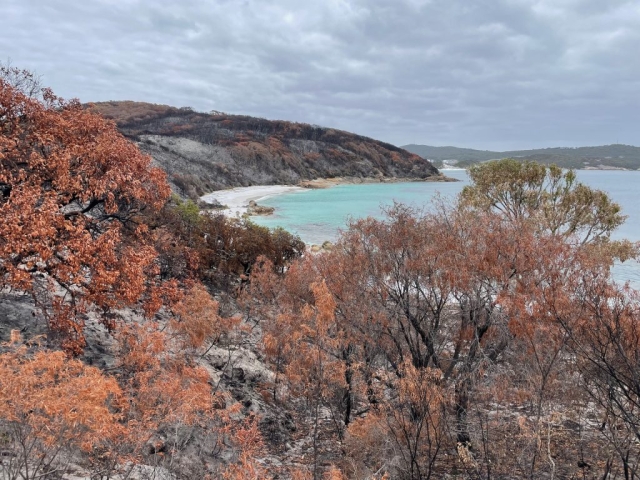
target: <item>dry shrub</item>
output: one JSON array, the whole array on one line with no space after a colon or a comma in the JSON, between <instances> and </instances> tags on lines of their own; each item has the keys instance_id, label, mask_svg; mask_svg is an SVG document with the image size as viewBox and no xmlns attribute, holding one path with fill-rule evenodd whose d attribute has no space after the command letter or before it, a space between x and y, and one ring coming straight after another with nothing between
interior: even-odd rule
<instances>
[{"instance_id":1,"label":"dry shrub","mask_svg":"<svg viewBox=\"0 0 640 480\"><path fill-rule=\"evenodd\" d=\"M184 347L195 349L202 347L207 342L217 343L223 335L228 334L238 326L240 317L223 318L218 314L219 303L211 297L204 286L196 283L187 293L181 302L177 304L173 311L176 316L171 323L171 327L181 340Z\"/></svg>"},{"instance_id":2,"label":"dry shrub","mask_svg":"<svg viewBox=\"0 0 640 480\"><path fill-rule=\"evenodd\" d=\"M365 417L357 420L350 426L347 444L348 455L355 478L378 478L387 473L393 473L394 477L416 479L431 478L437 466L436 462L442 449L450 445L446 421L446 410L450 403L441 384L441 372L436 369L427 368L417 369L408 361L402 367L402 376L394 382L392 397L386 398Z\"/></svg>"},{"instance_id":3,"label":"dry shrub","mask_svg":"<svg viewBox=\"0 0 640 480\"><path fill-rule=\"evenodd\" d=\"M121 408L125 405L123 392L114 378L106 376L96 368L85 365L78 360L68 359L63 352L50 352L44 351L29 354L25 346L20 346L0 356L0 431L3 445L10 453L0 465L3 478L35 479L64 466L70 454L78 449L88 454L101 449L129 433L127 427L121 424Z\"/></svg>"}]
</instances>

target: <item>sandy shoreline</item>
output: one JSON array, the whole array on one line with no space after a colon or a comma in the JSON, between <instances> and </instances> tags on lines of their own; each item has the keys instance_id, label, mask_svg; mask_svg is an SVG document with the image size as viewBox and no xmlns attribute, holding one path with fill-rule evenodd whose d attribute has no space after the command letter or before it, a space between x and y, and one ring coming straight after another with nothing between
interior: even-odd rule
<instances>
[{"instance_id":1,"label":"sandy shoreline","mask_svg":"<svg viewBox=\"0 0 640 480\"><path fill-rule=\"evenodd\" d=\"M247 213L248 203L253 200L257 203L266 198L282 194L303 191L309 189L329 188L337 185L348 184L391 183L419 181L424 182L438 182L459 181L452 178L442 175L426 178L428 179L386 177L378 178L338 177L303 181L298 186L286 185L276 185L241 187L217 191L201 196L200 200L207 203L217 203L229 207L219 211L228 217L239 217Z\"/></svg>"},{"instance_id":2,"label":"sandy shoreline","mask_svg":"<svg viewBox=\"0 0 640 480\"><path fill-rule=\"evenodd\" d=\"M228 207L220 212L228 216L233 217L241 216L247 212L248 205L251 200L258 202L266 198L286 193L306 190L305 188L297 186L277 185L263 186L239 187L226 190L221 190L210 193L200 197L200 200L207 203L213 203L217 202Z\"/></svg>"},{"instance_id":3,"label":"sandy shoreline","mask_svg":"<svg viewBox=\"0 0 640 480\"><path fill-rule=\"evenodd\" d=\"M390 183L419 182L456 182L460 180L442 175L435 175L427 178L389 177L367 177L363 178L357 177L345 177L323 178L312 180L307 180L300 182L300 186L307 188L312 188L316 189L321 188L329 188L337 185L354 184Z\"/></svg>"}]
</instances>

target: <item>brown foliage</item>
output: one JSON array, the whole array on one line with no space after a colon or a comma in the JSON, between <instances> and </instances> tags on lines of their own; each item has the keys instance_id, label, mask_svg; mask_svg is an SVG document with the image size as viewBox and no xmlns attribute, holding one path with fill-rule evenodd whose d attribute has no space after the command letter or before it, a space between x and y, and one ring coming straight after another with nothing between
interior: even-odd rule
<instances>
[{"instance_id":1,"label":"brown foliage","mask_svg":"<svg viewBox=\"0 0 640 480\"><path fill-rule=\"evenodd\" d=\"M448 443L447 408L452 401L447 398L447 393L441 384L441 371L433 369L416 369L410 362L402 366L403 376L392 382L393 388L392 398L382 403L365 417L359 419L350 425L348 445L353 473L360 476L366 471L382 473L393 471L391 464L394 458L402 458L398 474L403 478L431 478L434 474L434 467L441 450Z\"/></svg>"},{"instance_id":2,"label":"brown foliage","mask_svg":"<svg viewBox=\"0 0 640 480\"><path fill-rule=\"evenodd\" d=\"M8 286L30 292L46 316L51 331L60 337L60 343L67 352L78 355L84 346L83 315L92 305L102 309L105 326L113 328L112 311L147 297L149 310L158 309L157 296L151 293L149 278L155 271L155 250L144 240L149 236L145 226L136 224L136 217L144 208L159 209L169 194L164 172L150 167L150 159L120 135L112 123L82 109L76 101L65 102L45 88L42 102L27 96L0 78L0 224L0 287Z\"/></svg>"},{"instance_id":3,"label":"brown foliage","mask_svg":"<svg viewBox=\"0 0 640 480\"><path fill-rule=\"evenodd\" d=\"M131 325L122 328L118 335L120 347L119 356L128 391L132 393L130 398L129 421L136 421L151 433L161 425L176 423L190 425L198 421L200 415L211 410L213 398L211 394L211 388L208 383L209 376L203 368L190 365L187 359L182 354L175 352L167 333L162 331L158 325L149 322L143 325ZM143 438L143 434L139 431L135 434Z\"/></svg>"},{"instance_id":4,"label":"brown foliage","mask_svg":"<svg viewBox=\"0 0 640 480\"><path fill-rule=\"evenodd\" d=\"M263 453L263 441L259 431L257 418L250 416L242 420L241 406L233 401L227 393L212 387L209 375L203 367L197 365L192 354L197 345L190 343L185 351L184 325L172 321L167 331L156 324L132 325L122 329L119 334L121 370L119 379L128 395L127 409L122 410L131 435L119 439L113 450L133 452L135 459L140 459L153 436L158 430L166 430L175 432L165 442L165 452L155 453L158 461L167 468L176 468L173 458L179 447L179 430L187 427L199 429L216 450L229 449L227 467L204 467L196 473L187 471L180 475L188 477L203 472L230 480L264 479L265 471L254 459ZM216 305L201 287L195 287L185 298L186 304L194 303L205 306L205 312ZM223 326L216 324L217 318L207 317L206 321L214 323L217 332L223 331ZM201 337L188 337L188 342L200 341ZM117 459L122 461L122 453Z\"/></svg>"},{"instance_id":5,"label":"brown foliage","mask_svg":"<svg viewBox=\"0 0 640 480\"><path fill-rule=\"evenodd\" d=\"M178 201L167 205L160 213L146 220L153 228L158 228L157 240L155 245L159 255L160 270L163 277L181 279L194 278L210 282L221 287L225 287L242 275L248 275L259 257L263 256L271 261L275 269L281 272L285 266L304 252L305 245L299 238L279 228L271 230L255 224L248 220L236 220L213 214L200 214L196 205L191 202Z\"/></svg>"},{"instance_id":6,"label":"brown foliage","mask_svg":"<svg viewBox=\"0 0 640 480\"><path fill-rule=\"evenodd\" d=\"M611 283L609 271L613 259L635 255L634 245L606 241L623 217L604 195L572 187L573 177L554 170L504 163L517 178L505 184L492 168L477 170L475 190L467 190L460 205L425 214L396 204L383 220L354 221L330 253L300 258L304 245L285 231L270 231L247 222L200 215L194 204L175 201L161 208L168 192L163 176L108 123L44 90L41 102L28 92L30 77L0 75L0 286L26 290L34 296L67 353L79 353L83 345L83 315L93 310L112 329L117 308L140 304L148 315L167 303L175 316L161 325L150 321L126 325L118 331L118 363L111 377L60 353L27 350L17 330L0 358L0 438L14 455L2 466L10 475L31 478L51 474L67 453L82 452L92 460L95 474L107 476L127 462L152 461L172 469L182 427L208 433L215 449L228 448L228 467L201 466L180 476L216 476L230 480L266 478L271 472L255 459L266 452L255 416L240 420L242 407L214 386L195 353L232 336L240 318L222 319L216 302L198 279L219 283L252 274L242 299L250 318L259 320L264 353L277 374L268 401L294 412L304 442L291 478L439 478L447 474L461 478L637 478L640 467L640 332L638 292ZM119 119L137 132L152 124L167 134L220 141L210 122L225 130L225 142L252 165L285 165L299 175L312 175L300 159L340 173L335 164L366 156L374 167L412 168L412 161L400 151L336 131L301 125L222 115L213 118L189 111L131 104ZM160 447L154 436L160 431L172 432ZM156 276L174 280L160 285Z\"/></svg>"},{"instance_id":7,"label":"brown foliage","mask_svg":"<svg viewBox=\"0 0 640 480\"><path fill-rule=\"evenodd\" d=\"M204 287L200 285L193 286L182 301L175 306L173 310L177 317L173 321L172 328L182 339L186 348L200 348L205 342L210 340L217 341L222 334L230 330L228 326L224 324L218 314L218 302L211 297Z\"/></svg>"},{"instance_id":8,"label":"brown foliage","mask_svg":"<svg viewBox=\"0 0 640 480\"><path fill-rule=\"evenodd\" d=\"M248 303L262 319L266 353L284 378L285 392L314 399L305 403L312 420L314 404L338 413L334 432L339 440L348 426L346 468L359 479L386 472L395 478L426 479L456 469L472 477L562 475L576 474L570 458L580 457L579 464L587 465L591 455L601 472L636 472L638 450L632 444L637 423L635 374L632 365L636 365L635 299L611 286L608 270L617 245L583 242L540 228L530 219L510 219L498 213L441 208L434 213L424 215L402 206L393 207L385 220L364 219L353 223L331 252L294 262L282 278L267 267L253 270ZM578 412L590 411L589 397L598 400L606 429L599 431ZM331 299L327 327L319 331L317 285L322 285L323 296ZM506 453L511 445L520 453L512 457ZM318 376L320 366L329 374Z\"/></svg>"},{"instance_id":9,"label":"brown foliage","mask_svg":"<svg viewBox=\"0 0 640 480\"><path fill-rule=\"evenodd\" d=\"M11 454L0 466L3 478L39 478L58 467L58 463L69 459L61 458L72 454L75 448L90 453L116 443L128 430L120 423L122 416L119 410L126 404L123 392L114 378L104 376L97 368L86 366L77 360L70 360L61 352L38 352L30 356L25 347L17 347L0 356L0 433L3 439L3 448L9 448Z\"/></svg>"},{"instance_id":10,"label":"brown foliage","mask_svg":"<svg viewBox=\"0 0 640 480\"><path fill-rule=\"evenodd\" d=\"M152 119L178 109L167 105L153 104L141 102L129 101L111 101L107 102L101 102L87 105L88 109L114 121L119 124L123 124L142 121Z\"/></svg>"},{"instance_id":11,"label":"brown foliage","mask_svg":"<svg viewBox=\"0 0 640 480\"><path fill-rule=\"evenodd\" d=\"M114 425L120 417L110 411L110 405L119 406L122 399L122 392L113 378L106 377L96 368L87 366L76 360L67 360L62 352L38 352L31 356L27 356L25 347L21 347L0 356L0 416L7 422L26 422L30 429L33 429L44 443L50 446L59 441L64 442L73 440L84 449L89 449L103 437L110 438L120 433Z\"/></svg>"},{"instance_id":12,"label":"brown foliage","mask_svg":"<svg viewBox=\"0 0 640 480\"><path fill-rule=\"evenodd\" d=\"M36 479L49 472L63 471L72 459L88 464L94 476L108 477L118 470L126 476L133 466L145 462L163 466L183 476L218 473L228 479L264 478L264 471L253 459L262 452L262 440L254 416L240 421L240 406L232 402L225 393L213 390L207 370L195 364L189 350L182 350L183 340L169 325L163 328L152 322L124 326L117 333L120 347L118 354L119 363L113 376L107 376L94 367L88 367L60 352L38 351L32 354L23 346L6 346L8 352L0 355L0 440L9 460L2 463L0 470L11 478ZM179 435L187 428L202 431L201 440L215 450L230 449L228 467L202 465L199 470L181 471L175 458L183 442ZM157 433L162 431L173 432L158 442ZM19 344L23 341L16 334L14 343Z\"/></svg>"}]
</instances>

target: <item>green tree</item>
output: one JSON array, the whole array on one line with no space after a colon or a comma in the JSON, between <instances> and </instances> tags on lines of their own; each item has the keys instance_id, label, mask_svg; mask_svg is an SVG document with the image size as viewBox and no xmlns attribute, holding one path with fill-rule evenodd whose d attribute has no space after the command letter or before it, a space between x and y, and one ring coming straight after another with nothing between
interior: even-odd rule
<instances>
[{"instance_id":1,"label":"green tree","mask_svg":"<svg viewBox=\"0 0 640 480\"><path fill-rule=\"evenodd\" d=\"M175 211L179 214L181 218L184 223L190 226L197 226L200 222L200 210L196 203L189 199L183 201L180 197L174 194L171 199L175 206Z\"/></svg>"},{"instance_id":2,"label":"green tree","mask_svg":"<svg viewBox=\"0 0 640 480\"><path fill-rule=\"evenodd\" d=\"M522 162L515 159L505 159L474 165L468 171L472 184L465 187L461 193L460 199L463 206L487 211L491 210L499 212L512 221L530 219L536 222L539 228L552 234L567 237L574 236L581 244L608 240L612 231L622 224L626 217L621 214L621 207L610 199L606 193L589 187L577 181L574 170L564 170L555 165L545 165L529 161Z\"/></svg>"}]
</instances>

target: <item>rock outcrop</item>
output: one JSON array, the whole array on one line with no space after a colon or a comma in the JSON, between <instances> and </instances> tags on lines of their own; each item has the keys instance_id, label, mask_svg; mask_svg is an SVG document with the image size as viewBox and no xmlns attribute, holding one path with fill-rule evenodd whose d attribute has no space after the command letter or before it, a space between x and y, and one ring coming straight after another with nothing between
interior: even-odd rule
<instances>
[{"instance_id":1,"label":"rock outcrop","mask_svg":"<svg viewBox=\"0 0 640 480\"><path fill-rule=\"evenodd\" d=\"M271 215L275 211L275 207L264 206L258 205L253 199L248 203L247 214L251 216L262 215Z\"/></svg>"}]
</instances>

